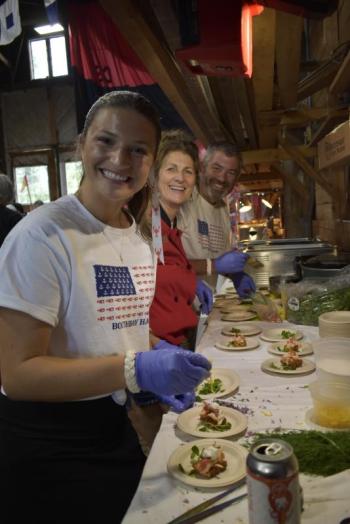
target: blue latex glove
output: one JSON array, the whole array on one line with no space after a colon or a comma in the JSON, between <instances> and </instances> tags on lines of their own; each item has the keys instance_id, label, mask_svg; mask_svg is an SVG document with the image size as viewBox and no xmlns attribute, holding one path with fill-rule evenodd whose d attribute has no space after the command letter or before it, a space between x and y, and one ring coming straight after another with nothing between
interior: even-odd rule
<instances>
[{"instance_id":1,"label":"blue latex glove","mask_svg":"<svg viewBox=\"0 0 350 524\"><path fill-rule=\"evenodd\" d=\"M173 411L177 413L181 413L189 408L194 404L195 400L195 392L189 392L184 394L173 396L175 395L162 395L158 397L160 401L170 406Z\"/></svg>"},{"instance_id":2,"label":"blue latex glove","mask_svg":"<svg viewBox=\"0 0 350 524\"><path fill-rule=\"evenodd\" d=\"M164 351L148 351L136 353L135 362L136 381L141 390L153 392L157 395L176 395L185 393L194 390L197 385L209 376L209 370L212 368L210 362L202 355L185 350L170 348Z\"/></svg>"},{"instance_id":3,"label":"blue latex glove","mask_svg":"<svg viewBox=\"0 0 350 524\"><path fill-rule=\"evenodd\" d=\"M213 261L214 267L217 273L224 274L229 274L243 272L244 268L246 262L250 255L241 252L237 250L233 250L218 257Z\"/></svg>"},{"instance_id":4,"label":"blue latex glove","mask_svg":"<svg viewBox=\"0 0 350 524\"><path fill-rule=\"evenodd\" d=\"M205 314L209 314L212 309L213 305L213 294L210 288L209 287L203 280L197 279L196 294L198 298L201 305L201 311Z\"/></svg>"},{"instance_id":5,"label":"blue latex glove","mask_svg":"<svg viewBox=\"0 0 350 524\"><path fill-rule=\"evenodd\" d=\"M247 298L253 293L255 293L256 289L255 283L251 276L246 273L242 272L241 273L237 273L231 276L233 283L238 294L240 298Z\"/></svg>"}]
</instances>

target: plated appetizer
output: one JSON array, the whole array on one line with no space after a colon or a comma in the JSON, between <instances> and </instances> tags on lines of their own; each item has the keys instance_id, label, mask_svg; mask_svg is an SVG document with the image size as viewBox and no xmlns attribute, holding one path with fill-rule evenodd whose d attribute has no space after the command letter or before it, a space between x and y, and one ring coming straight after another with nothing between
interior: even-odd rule
<instances>
[{"instance_id":1,"label":"plated appetizer","mask_svg":"<svg viewBox=\"0 0 350 524\"><path fill-rule=\"evenodd\" d=\"M315 364L311 361L307 359L303 359L298 356L295 352L290 352L281 358L276 357L274 358L268 359L262 363L261 369L267 373L280 374L287 374L291 375L298 374L307 374L313 372L315 369Z\"/></svg>"},{"instance_id":2,"label":"plated appetizer","mask_svg":"<svg viewBox=\"0 0 350 524\"><path fill-rule=\"evenodd\" d=\"M299 330L293 331L289 329L281 328L270 328L272 329L267 329L259 336L264 340L271 342L285 341L289 339L299 340L303 338L303 335Z\"/></svg>"},{"instance_id":3,"label":"plated appetizer","mask_svg":"<svg viewBox=\"0 0 350 524\"><path fill-rule=\"evenodd\" d=\"M239 376L233 370L225 368L212 368L210 377L202 382L196 389L196 400L199 401L217 398L225 396L234 391L238 388L240 381Z\"/></svg>"},{"instance_id":4,"label":"plated appetizer","mask_svg":"<svg viewBox=\"0 0 350 524\"><path fill-rule=\"evenodd\" d=\"M297 353L301 350L302 344L295 339L294 337L289 337L285 343L283 343L283 342L277 346L277 349L282 352L287 352L292 351Z\"/></svg>"},{"instance_id":5,"label":"plated appetizer","mask_svg":"<svg viewBox=\"0 0 350 524\"><path fill-rule=\"evenodd\" d=\"M238 334L234 336L227 344L228 347L246 347L247 345L247 341L245 337L245 336Z\"/></svg>"},{"instance_id":6,"label":"plated appetizer","mask_svg":"<svg viewBox=\"0 0 350 524\"><path fill-rule=\"evenodd\" d=\"M248 422L247 416L238 411L228 406L220 406L216 403L207 401L203 404L197 405L179 414L176 422L179 429L185 433L198 437L205 438L225 438L241 434L246 430Z\"/></svg>"},{"instance_id":7,"label":"plated appetizer","mask_svg":"<svg viewBox=\"0 0 350 524\"><path fill-rule=\"evenodd\" d=\"M225 455L220 446L214 444L200 449L196 445L192 446L190 460L192 468L190 471L186 472L182 464L180 462L179 467L180 471L188 475L197 475L201 478L211 479L211 478L215 477L227 469L227 463Z\"/></svg>"},{"instance_id":8,"label":"plated appetizer","mask_svg":"<svg viewBox=\"0 0 350 524\"><path fill-rule=\"evenodd\" d=\"M202 409L199 415L199 419L198 430L202 432L214 431L221 432L231 429L232 425L227 419L225 415L222 414L220 406L217 403L205 401L203 405Z\"/></svg>"},{"instance_id":9,"label":"plated appetizer","mask_svg":"<svg viewBox=\"0 0 350 524\"><path fill-rule=\"evenodd\" d=\"M180 445L171 455L168 460L167 467L168 471L173 477L187 485L202 488L217 488L229 486L244 479L246 475L246 464L247 450L243 447L228 440L217 438L203 438L192 442Z\"/></svg>"},{"instance_id":10,"label":"plated appetizer","mask_svg":"<svg viewBox=\"0 0 350 524\"><path fill-rule=\"evenodd\" d=\"M290 350L288 353L281 358L280 363L283 369L288 370L294 370L302 366L303 361L298 355L295 351Z\"/></svg>"},{"instance_id":11,"label":"plated appetizer","mask_svg":"<svg viewBox=\"0 0 350 524\"><path fill-rule=\"evenodd\" d=\"M282 355L288 353L289 351L293 351L302 357L313 353L312 345L308 342L302 342L298 341L293 338L291 338L284 342L282 341L273 343L268 349L269 353L278 355Z\"/></svg>"}]
</instances>

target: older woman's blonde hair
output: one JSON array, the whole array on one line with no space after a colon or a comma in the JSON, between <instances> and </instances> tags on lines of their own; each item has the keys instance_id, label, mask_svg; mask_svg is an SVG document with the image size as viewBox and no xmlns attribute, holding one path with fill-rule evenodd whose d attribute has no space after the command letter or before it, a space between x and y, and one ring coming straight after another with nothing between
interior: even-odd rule
<instances>
[{"instance_id":1,"label":"older woman's blonde hair","mask_svg":"<svg viewBox=\"0 0 350 524\"><path fill-rule=\"evenodd\" d=\"M165 131L162 133L154 168L155 178L157 179L162 163L167 155L172 152L181 152L188 155L193 160L194 168L197 178L199 171L199 156L198 149L191 137L186 131L179 129L175 129L173 130Z\"/></svg>"}]
</instances>

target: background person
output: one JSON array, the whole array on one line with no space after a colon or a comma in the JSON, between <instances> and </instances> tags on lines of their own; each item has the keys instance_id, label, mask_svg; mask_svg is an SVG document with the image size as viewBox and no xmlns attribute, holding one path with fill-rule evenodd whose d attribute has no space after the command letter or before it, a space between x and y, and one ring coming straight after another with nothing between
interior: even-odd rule
<instances>
[{"instance_id":1,"label":"background person","mask_svg":"<svg viewBox=\"0 0 350 524\"><path fill-rule=\"evenodd\" d=\"M152 251L146 238L145 214L148 204L147 180L155 157L160 133L158 117L148 101L137 93L111 92L98 100L89 111L79 143L84 173L78 194L63 197L28 214L13 232L0 253L0 359L4 393L0 397L0 437L1 505L2 523L21 522L24 507L28 521L53 524L67 522L68 513L84 523L112 523L120 522L133 496L142 472L144 457L124 406L126 386L133 394L145 389L159 395L177 395L193 390L209 374L210 364L203 356L169 345L166 351L149 351L148 309L153 296L154 267ZM148 282L146 286L139 274L146 274Z\"/></svg>"},{"instance_id":2,"label":"background person","mask_svg":"<svg viewBox=\"0 0 350 524\"><path fill-rule=\"evenodd\" d=\"M240 297L246 297L256 289L253 279L243 269L249 256L231 248L231 229L229 213L224 199L232 190L240 172L240 160L238 151L235 145L227 142L218 142L208 146L201 165L198 185L194 190L191 198L180 210L178 225L183 232L182 239L185 252L197 273L207 274L212 285L215 279L209 277L213 274L221 274L231 278Z\"/></svg>"},{"instance_id":3,"label":"background person","mask_svg":"<svg viewBox=\"0 0 350 524\"><path fill-rule=\"evenodd\" d=\"M163 133L155 165L155 176L156 184L159 195L161 218L161 229L163 242L164 264L158 262L157 268L156 289L150 312L150 325L152 333L159 338L174 344L193 350L198 320L198 315L193 306L196 294L200 300L203 313L208 314L211 309L213 300L210 288L197 277L191 266L183 248L181 238L181 232L177 227L177 216L182 205L190 199L198 175L199 163L197 146L181 130Z\"/></svg>"},{"instance_id":4,"label":"background person","mask_svg":"<svg viewBox=\"0 0 350 524\"><path fill-rule=\"evenodd\" d=\"M6 237L13 227L22 219L22 215L18 212L14 210L7 207L14 199L14 193L13 186L12 182L8 176L4 174L0 174L0 247L1 247Z\"/></svg>"}]
</instances>

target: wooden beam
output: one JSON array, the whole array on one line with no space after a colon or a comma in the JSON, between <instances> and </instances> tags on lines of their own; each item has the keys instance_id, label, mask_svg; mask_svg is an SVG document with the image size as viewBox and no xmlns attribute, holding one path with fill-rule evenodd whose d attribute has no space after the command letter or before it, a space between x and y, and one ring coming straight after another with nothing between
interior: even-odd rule
<instances>
[{"instance_id":1,"label":"wooden beam","mask_svg":"<svg viewBox=\"0 0 350 524\"><path fill-rule=\"evenodd\" d=\"M302 153L296 148L292 146L284 141L285 142L280 143L281 148L285 150L290 156L299 166L304 172L318 184L336 201L338 196L338 194L335 189L331 186L325 178L312 167Z\"/></svg>"},{"instance_id":2,"label":"wooden beam","mask_svg":"<svg viewBox=\"0 0 350 524\"><path fill-rule=\"evenodd\" d=\"M253 17L253 72L252 81L255 97L255 105L257 111L262 111L271 110L273 106L274 92L274 69L276 34L276 11L273 9L265 8L261 15ZM259 145L263 148L276 146L276 141L278 125L276 128L258 128L259 136Z\"/></svg>"},{"instance_id":3,"label":"wooden beam","mask_svg":"<svg viewBox=\"0 0 350 524\"><path fill-rule=\"evenodd\" d=\"M251 147L257 148L259 143L256 120L256 112L254 100L254 95L252 83L250 79L242 78L233 78L234 91L237 103L244 125L244 129Z\"/></svg>"},{"instance_id":4,"label":"wooden beam","mask_svg":"<svg viewBox=\"0 0 350 524\"><path fill-rule=\"evenodd\" d=\"M330 93L333 95L341 94L345 91L350 88L350 50L345 57L343 62L338 71L329 88Z\"/></svg>"},{"instance_id":5,"label":"wooden beam","mask_svg":"<svg viewBox=\"0 0 350 524\"><path fill-rule=\"evenodd\" d=\"M187 86L167 46L162 44L152 30L140 11L131 0L100 0L100 3L141 60L149 72L167 96L192 131L205 145L213 139L210 129L206 127Z\"/></svg>"},{"instance_id":6,"label":"wooden beam","mask_svg":"<svg viewBox=\"0 0 350 524\"><path fill-rule=\"evenodd\" d=\"M236 97L234 86L231 78L208 77L207 79L211 89L212 95L214 99L219 117L225 125L225 126L230 132L235 142L241 149L246 147L246 143L240 115L240 109Z\"/></svg>"},{"instance_id":7,"label":"wooden beam","mask_svg":"<svg viewBox=\"0 0 350 524\"><path fill-rule=\"evenodd\" d=\"M297 178L277 164L271 164L271 172L276 175L280 176L303 200L308 200L309 197L305 187Z\"/></svg>"},{"instance_id":8,"label":"wooden beam","mask_svg":"<svg viewBox=\"0 0 350 524\"><path fill-rule=\"evenodd\" d=\"M316 145L323 137L334 129L338 125L346 120L350 113L347 111L347 115L342 116L336 115L331 115L325 119L325 120L319 127L312 137L310 144L312 146Z\"/></svg>"},{"instance_id":9,"label":"wooden beam","mask_svg":"<svg viewBox=\"0 0 350 524\"><path fill-rule=\"evenodd\" d=\"M339 68L344 56L344 51L341 47L338 52L335 52L332 58L321 64L319 68L318 68L303 79L298 84L297 98L299 102L312 95L331 84Z\"/></svg>"},{"instance_id":10,"label":"wooden beam","mask_svg":"<svg viewBox=\"0 0 350 524\"><path fill-rule=\"evenodd\" d=\"M301 47L303 24L303 18L283 11L277 11L276 28L276 65L280 104L286 108L295 106L297 101L297 86L299 78Z\"/></svg>"},{"instance_id":11,"label":"wooden beam","mask_svg":"<svg viewBox=\"0 0 350 524\"><path fill-rule=\"evenodd\" d=\"M269 164L280 161L285 160L293 159L292 155L284 149L280 148L273 149L268 149L248 150L241 153L242 160L242 164L244 165L264 163L269 163ZM299 152L305 158L314 158L317 154L317 148L310 148L306 146L297 146L290 149L295 150Z\"/></svg>"},{"instance_id":12,"label":"wooden beam","mask_svg":"<svg viewBox=\"0 0 350 524\"><path fill-rule=\"evenodd\" d=\"M258 121L260 125L268 126L269 125L275 125L276 121L279 121L281 126L293 128L304 127L308 124L317 120L321 120L330 116L333 116L346 119L349 114L349 108L336 108L322 107L318 108L314 107L309 108L305 106L306 107L301 107L294 110L281 110L263 111L258 113Z\"/></svg>"}]
</instances>

